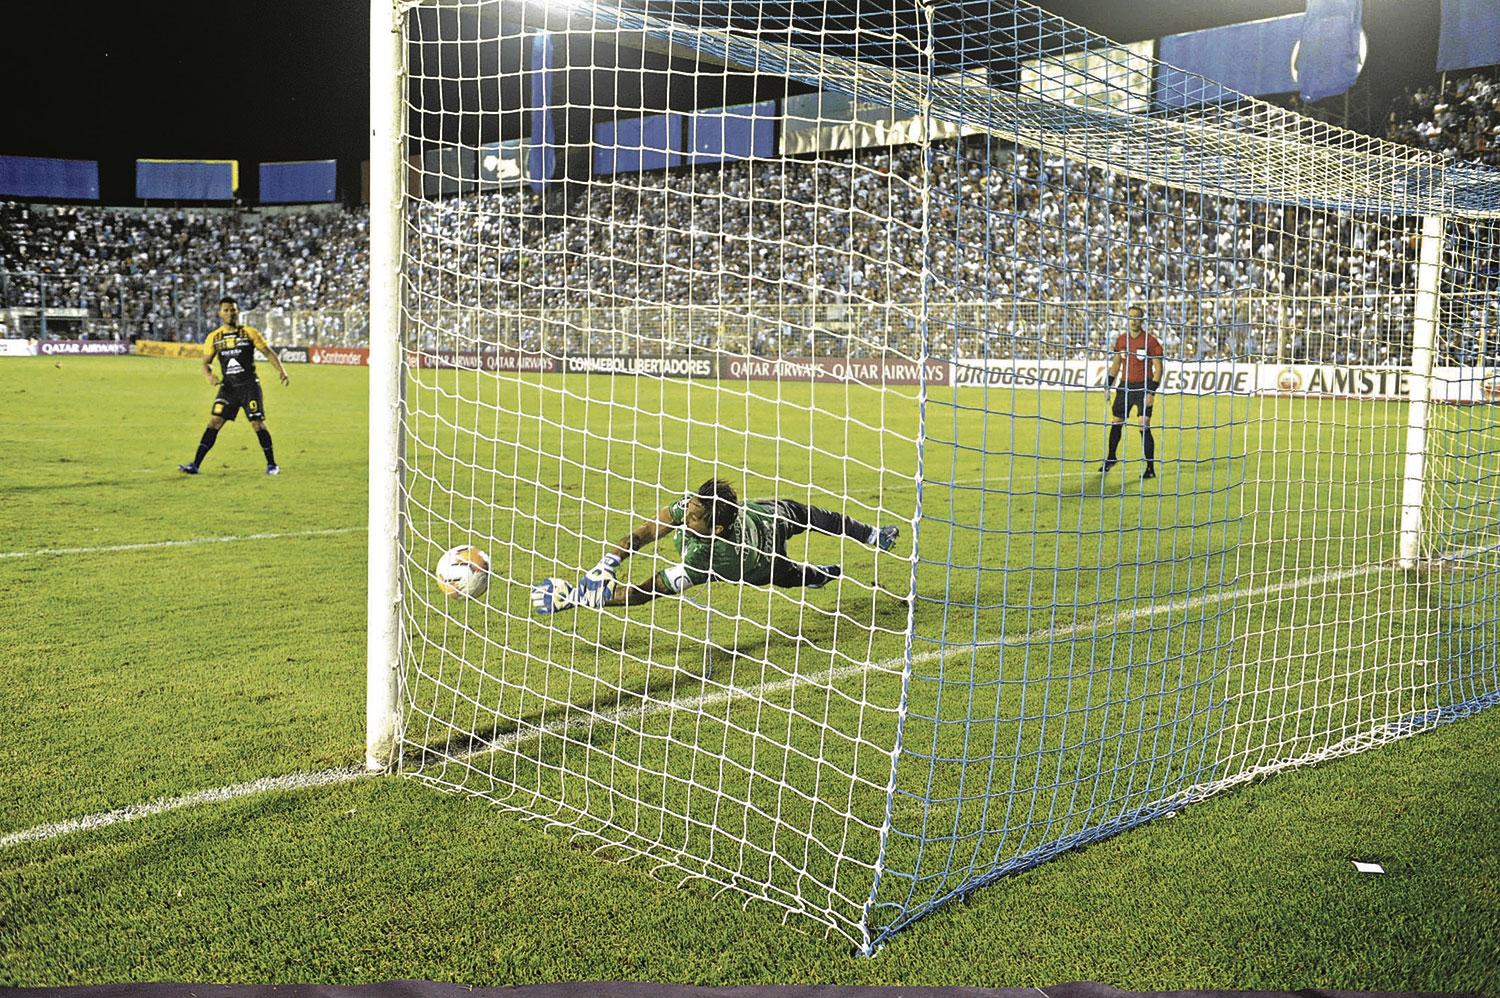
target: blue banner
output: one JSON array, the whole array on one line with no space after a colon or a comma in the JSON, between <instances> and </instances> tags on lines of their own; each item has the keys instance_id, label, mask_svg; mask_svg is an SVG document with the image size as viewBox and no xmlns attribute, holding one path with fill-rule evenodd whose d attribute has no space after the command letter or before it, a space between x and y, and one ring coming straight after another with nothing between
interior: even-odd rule
<instances>
[{"instance_id":1,"label":"blue banner","mask_svg":"<svg viewBox=\"0 0 1500 998\"><path fill-rule=\"evenodd\" d=\"M327 203L336 200L336 161L332 160L261 163L259 167L259 201L264 204L285 203Z\"/></svg>"},{"instance_id":2,"label":"blue banner","mask_svg":"<svg viewBox=\"0 0 1500 998\"><path fill-rule=\"evenodd\" d=\"M1158 107L1182 109L1233 99L1235 93L1254 96L1292 92L1298 88L1292 69L1293 53L1303 35L1304 14L1284 16L1161 37L1158 50L1159 65L1154 90L1154 101Z\"/></svg>"},{"instance_id":3,"label":"blue banner","mask_svg":"<svg viewBox=\"0 0 1500 998\"><path fill-rule=\"evenodd\" d=\"M1442 0L1440 37L1437 64L1437 71L1445 72L1500 64L1500 4L1492 0Z\"/></svg>"},{"instance_id":4,"label":"blue banner","mask_svg":"<svg viewBox=\"0 0 1500 998\"><path fill-rule=\"evenodd\" d=\"M173 160L136 160L136 197L143 200L224 201L233 200L238 184L238 162L233 160L212 161Z\"/></svg>"},{"instance_id":5,"label":"blue banner","mask_svg":"<svg viewBox=\"0 0 1500 998\"><path fill-rule=\"evenodd\" d=\"M636 118L626 118L596 125L594 131L593 173L597 175L659 169L679 165L682 161L682 114L669 113Z\"/></svg>"},{"instance_id":6,"label":"blue banner","mask_svg":"<svg viewBox=\"0 0 1500 998\"><path fill-rule=\"evenodd\" d=\"M706 163L734 159L767 158L775 155L775 133L776 101L769 101L699 111L689 119L688 153L692 162Z\"/></svg>"},{"instance_id":7,"label":"blue banner","mask_svg":"<svg viewBox=\"0 0 1500 998\"><path fill-rule=\"evenodd\" d=\"M16 156L0 156L0 196L24 198L34 197L85 200L99 200L98 165L96 161Z\"/></svg>"},{"instance_id":8,"label":"blue banner","mask_svg":"<svg viewBox=\"0 0 1500 998\"><path fill-rule=\"evenodd\" d=\"M1308 102L1346 93L1357 80L1361 67L1362 0L1308 0L1298 52L1294 65L1298 77L1300 97Z\"/></svg>"},{"instance_id":9,"label":"blue banner","mask_svg":"<svg viewBox=\"0 0 1500 998\"><path fill-rule=\"evenodd\" d=\"M556 158L553 112L551 105L553 81L553 46L551 34L539 31L532 39L530 67L531 71L529 155L526 172L532 189L541 192L553 175Z\"/></svg>"}]
</instances>

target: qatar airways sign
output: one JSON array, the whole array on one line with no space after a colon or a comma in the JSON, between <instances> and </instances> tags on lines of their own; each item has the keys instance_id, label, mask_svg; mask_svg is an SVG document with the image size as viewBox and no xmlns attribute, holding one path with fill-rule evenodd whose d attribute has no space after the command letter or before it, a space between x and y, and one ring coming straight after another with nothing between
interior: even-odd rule
<instances>
[{"instance_id":1,"label":"qatar airways sign","mask_svg":"<svg viewBox=\"0 0 1500 998\"><path fill-rule=\"evenodd\" d=\"M911 385L925 383L947 386L950 382L950 366L947 361L929 360L924 365L921 361L891 358L795 358L791 357L765 358L724 355L720 363L720 378L727 380L770 380Z\"/></svg>"},{"instance_id":2,"label":"qatar airways sign","mask_svg":"<svg viewBox=\"0 0 1500 998\"><path fill-rule=\"evenodd\" d=\"M449 350L427 351L407 350L407 367L414 369L450 369L479 370L495 372L527 372L554 373L563 369L558 359L550 356L489 351L453 351Z\"/></svg>"},{"instance_id":3,"label":"qatar airways sign","mask_svg":"<svg viewBox=\"0 0 1500 998\"><path fill-rule=\"evenodd\" d=\"M46 340L37 341L38 353L43 356L56 355L130 355L132 345L127 341Z\"/></svg>"}]
</instances>

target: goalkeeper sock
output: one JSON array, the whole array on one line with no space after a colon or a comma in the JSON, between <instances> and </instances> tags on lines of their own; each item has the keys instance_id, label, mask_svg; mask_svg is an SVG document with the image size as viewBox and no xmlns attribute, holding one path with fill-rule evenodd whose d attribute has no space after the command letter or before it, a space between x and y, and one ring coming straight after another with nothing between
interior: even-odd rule
<instances>
[{"instance_id":1,"label":"goalkeeper sock","mask_svg":"<svg viewBox=\"0 0 1500 998\"><path fill-rule=\"evenodd\" d=\"M1146 461L1147 469L1151 471L1154 467L1155 442L1153 434L1149 427L1142 428L1143 446L1143 450Z\"/></svg>"},{"instance_id":2,"label":"goalkeeper sock","mask_svg":"<svg viewBox=\"0 0 1500 998\"><path fill-rule=\"evenodd\" d=\"M276 465L275 461L271 436L268 431L262 427L256 431L259 442L262 448L268 465Z\"/></svg>"},{"instance_id":3,"label":"goalkeeper sock","mask_svg":"<svg viewBox=\"0 0 1500 998\"><path fill-rule=\"evenodd\" d=\"M1118 445L1121 439L1122 433L1122 425L1113 425L1110 430L1108 441L1108 459L1112 461L1116 459Z\"/></svg>"},{"instance_id":4,"label":"goalkeeper sock","mask_svg":"<svg viewBox=\"0 0 1500 998\"><path fill-rule=\"evenodd\" d=\"M192 463L195 467L201 465L203 459L209 451L214 445L218 432L217 428L210 427L206 428L201 438L197 453Z\"/></svg>"}]
</instances>

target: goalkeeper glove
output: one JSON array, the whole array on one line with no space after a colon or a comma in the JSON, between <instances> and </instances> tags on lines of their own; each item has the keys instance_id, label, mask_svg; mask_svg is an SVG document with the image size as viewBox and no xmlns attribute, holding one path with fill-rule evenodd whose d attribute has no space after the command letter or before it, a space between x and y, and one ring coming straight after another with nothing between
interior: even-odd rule
<instances>
[{"instance_id":1,"label":"goalkeeper glove","mask_svg":"<svg viewBox=\"0 0 1500 998\"><path fill-rule=\"evenodd\" d=\"M621 565L621 558L611 553L605 555L594 568L589 571L578 585L574 594L577 603L582 606L597 609L606 604L612 596L615 583L615 570Z\"/></svg>"},{"instance_id":2,"label":"goalkeeper glove","mask_svg":"<svg viewBox=\"0 0 1500 998\"><path fill-rule=\"evenodd\" d=\"M547 615L573 608L576 604L575 598L576 588L565 580L558 578L548 578L532 587L531 600L535 613L539 615Z\"/></svg>"}]
</instances>

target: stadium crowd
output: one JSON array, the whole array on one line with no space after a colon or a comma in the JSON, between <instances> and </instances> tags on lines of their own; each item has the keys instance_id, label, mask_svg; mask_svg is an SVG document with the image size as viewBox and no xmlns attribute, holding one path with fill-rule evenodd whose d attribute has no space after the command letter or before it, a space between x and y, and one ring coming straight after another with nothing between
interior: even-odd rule
<instances>
[{"instance_id":1,"label":"stadium crowd","mask_svg":"<svg viewBox=\"0 0 1500 998\"><path fill-rule=\"evenodd\" d=\"M1500 167L1500 80L1492 73L1477 73L1440 86L1423 87L1397 103L1390 113L1386 137L1392 141L1422 147L1452 160L1473 162Z\"/></svg>"},{"instance_id":2,"label":"stadium crowd","mask_svg":"<svg viewBox=\"0 0 1500 998\"><path fill-rule=\"evenodd\" d=\"M925 302L934 353L1097 354L1127 300L1153 301L1155 325L1174 354L1188 358L1266 356L1362 363L1396 360L1408 325L1418 239L1411 220L1349 216L1174 190L973 136L936 145L868 148L809 159L753 160L615 176L558 200L518 188L419 203L410 238L414 314L433 343L484 316L513 316L508 326L483 335L515 346L593 352L639 349L644 342L729 346L758 354L807 354L847 335L858 353L912 349ZM98 317L94 335L201 340L220 295L232 294L263 324L280 314L307 312L344 337L356 330L338 313L363 310L368 275L367 210L133 209L0 203L0 306L74 308ZM1438 93L1418 92L1391 134L1462 159L1495 160L1500 122L1500 87L1478 75ZM1496 252L1493 234L1474 243ZM925 210L920 185L932 180Z\"/></svg>"},{"instance_id":3,"label":"stadium crowd","mask_svg":"<svg viewBox=\"0 0 1500 998\"><path fill-rule=\"evenodd\" d=\"M537 215L518 191L426 204L415 250L416 283L433 302L507 311L593 309L589 320L548 331L579 351L608 334L612 349L634 349L632 324L643 309L691 301L697 309L723 310L718 323L692 328L687 341L704 345L727 327L754 354L807 354L828 325L798 320L812 307L849 313L857 350L910 349L925 296L935 353L1041 352L1053 356L1085 356L1100 350L1101 327L1126 299L1155 299L1166 337L1179 355L1195 357L1310 352L1340 361L1373 363L1388 358L1404 324L1399 293L1413 284L1417 239L1411 223L1362 219L1178 192L1021 149L987 150L982 138L937 147L926 162L921 147L900 146L837 154L817 160L739 161L712 168L626 175L583 191L563 220ZM1319 328L1320 342L1263 343L1271 328ZM930 224L924 227L919 182L925 170L933 176ZM863 302L897 307L861 310ZM1335 295L1338 306L1313 301ZM517 345L534 346L538 331Z\"/></svg>"},{"instance_id":4,"label":"stadium crowd","mask_svg":"<svg viewBox=\"0 0 1500 998\"><path fill-rule=\"evenodd\" d=\"M135 335L163 339L201 339L210 330L217 300L228 293L254 302L276 301L283 309L338 309L364 306L368 275L367 212L337 209L244 212L227 209L151 209L0 202L0 308L48 306L55 309L83 309L103 320L92 327L95 337Z\"/></svg>"}]
</instances>

